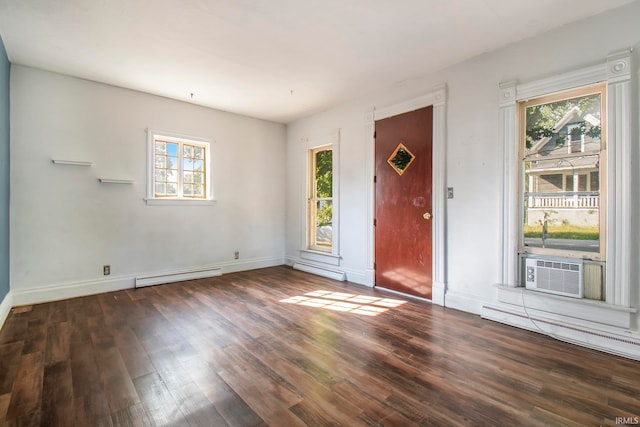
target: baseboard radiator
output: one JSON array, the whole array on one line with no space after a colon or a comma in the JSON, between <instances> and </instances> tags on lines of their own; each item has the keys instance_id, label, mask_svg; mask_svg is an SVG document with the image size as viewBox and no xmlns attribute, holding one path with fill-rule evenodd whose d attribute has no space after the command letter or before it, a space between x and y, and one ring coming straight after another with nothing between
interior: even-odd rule
<instances>
[{"instance_id":1,"label":"baseboard radiator","mask_svg":"<svg viewBox=\"0 0 640 427\"><path fill-rule=\"evenodd\" d=\"M222 269L219 267L206 267L204 268L199 268L155 275L141 276L135 278L135 286L136 288L161 284L212 277L218 276L222 276Z\"/></svg>"},{"instance_id":2,"label":"baseboard radiator","mask_svg":"<svg viewBox=\"0 0 640 427\"><path fill-rule=\"evenodd\" d=\"M339 281L346 281L346 275L344 272L337 270L324 267L320 267L312 264L301 262L294 262L293 268L298 270L325 277Z\"/></svg>"}]
</instances>

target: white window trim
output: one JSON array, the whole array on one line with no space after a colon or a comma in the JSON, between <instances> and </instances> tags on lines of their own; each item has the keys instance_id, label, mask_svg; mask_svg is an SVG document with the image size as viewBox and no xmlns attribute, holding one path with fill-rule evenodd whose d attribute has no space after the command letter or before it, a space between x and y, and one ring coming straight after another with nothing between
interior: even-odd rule
<instances>
[{"instance_id":1,"label":"white window trim","mask_svg":"<svg viewBox=\"0 0 640 427\"><path fill-rule=\"evenodd\" d=\"M153 129L147 129L147 194L145 200L148 205L156 205L179 206L183 205L202 206L212 205L216 202L213 197L214 175L213 161L214 153L214 141L206 138L196 137ZM153 175L155 158L155 141L156 137L167 137L165 138L186 141L191 141L206 145L206 193L205 197L201 199L189 198L156 198L154 195L154 179Z\"/></svg>"},{"instance_id":2,"label":"white window trim","mask_svg":"<svg viewBox=\"0 0 640 427\"><path fill-rule=\"evenodd\" d=\"M301 211L301 229L300 258L330 265L339 266L341 260L339 247L340 237L340 194L339 187L340 179L339 175L340 165L340 130L336 131L328 135L322 137L306 138L301 139L303 155L300 163L305 166L301 169L303 175L300 180L303 186L301 191L303 204ZM332 217L332 251L325 251L315 250L310 247L308 225L309 227L308 214L308 189L310 176L309 165L309 151L324 146L332 145L332 164L333 168L332 179L332 196L333 200Z\"/></svg>"},{"instance_id":3,"label":"white window trim","mask_svg":"<svg viewBox=\"0 0 640 427\"><path fill-rule=\"evenodd\" d=\"M518 287L518 245L520 221L519 214L519 181L517 102L523 100L599 82L607 82L607 151L606 202L607 206L606 223L607 236L606 245L607 262L606 275L606 303L624 307L631 307L631 282L633 225L631 221L632 191L631 100L631 71L630 50L623 50L609 55L605 63L523 84L513 81L500 84L500 125L502 130L503 160L503 194L501 214L500 284L509 287Z\"/></svg>"}]
</instances>

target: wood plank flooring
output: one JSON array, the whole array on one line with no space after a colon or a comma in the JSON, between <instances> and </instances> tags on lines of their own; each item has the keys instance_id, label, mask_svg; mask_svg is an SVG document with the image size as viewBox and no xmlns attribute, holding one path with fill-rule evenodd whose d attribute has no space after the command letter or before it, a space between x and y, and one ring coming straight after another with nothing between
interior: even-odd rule
<instances>
[{"instance_id":1,"label":"wood plank flooring","mask_svg":"<svg viewBox=\"0 0 640 427\"><path fill-rule=\"evenodd\" d=\"M0 425L15 426L315 426L554 425L585 426L616 425L616 417L640 417L640 363L560 342L548 337L480 319L476 316L351 284L335 282L283 267L276 267L213 278L110 293L13 309L0 333Z\"/></svg>"}]
</instances>

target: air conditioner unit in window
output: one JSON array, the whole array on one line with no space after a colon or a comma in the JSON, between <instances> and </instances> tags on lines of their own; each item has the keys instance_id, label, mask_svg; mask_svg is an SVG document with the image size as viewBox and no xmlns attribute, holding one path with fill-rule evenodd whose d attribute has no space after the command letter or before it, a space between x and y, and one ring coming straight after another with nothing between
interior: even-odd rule
<instances>
[{"instance_id":1,"label":"air conditioner unit in window","mask_svg":"<svg viewBox=\"0 0 640 427\"><path fill-rule=\"evenodd\" d=\"M526 289L530 289L554 294L578 298L584 298L583 269L583 260L573 259L542 257L540 258L528 257L525 260L525 267L524 276Z\"/></svg>"}]
</instances>

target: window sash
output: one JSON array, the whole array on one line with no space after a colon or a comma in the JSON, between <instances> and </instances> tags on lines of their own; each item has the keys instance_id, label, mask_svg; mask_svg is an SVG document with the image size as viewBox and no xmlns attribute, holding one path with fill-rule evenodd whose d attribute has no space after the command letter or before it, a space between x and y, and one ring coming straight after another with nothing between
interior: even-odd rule
<instances>
[{"instance_id":1,"label":"window sash","mask_svg":"<svg viewBox=\"0 0 640 427\"><path fill-rule=\"evenodd\" d=\"M606 172L606 133L607 114L606 103L606 84L599 83L565 91L545 95L518 103L518 122L520 127L518 142L520 187L519 196L520 213L519 218L519 248L522 252L580 258L586 258L605 261L606 235L606 188L598 186L596 190L591 190L591 182L597 179L598 183L605 182ZM580 197L597 197L598 225L599 235L597 251L576 249L543 247L527 245L525 241L526 215L531 207L532 194L542 190L538 189L539 180L530 181L531 173L527 174L527 163L535 159L530 155L526 155L526 111L528 107L546 104L587 96L599 93L600 99L601 130L600 135L600 151L575 151L571 149L577 145L568 138L567 144L567 152L560 154L549 154L545 159L565 162L575 159L593 156L598 156L598 171L592 171L575 170L576 179L571 175L567 175L560 171L550 171L547 175L537 174L538 177L559 174L561 178L560 185L563 191L557 194L576 199ZM586 202L575 200L565 203L569 205ZM554 212L553 207L546 212ZM546 217L540 221L546 222ZM533 184L535 188L528 188ZM586 184L586 190L582 190Z\"/></svg>"},{"instance_id":2,"label":"window sash","mask_svg":"<svg viewBox=\"0 0 640 427\"><path fill-rule=\"evenodd\" d=\"M179 199L194 200L207 199L209 176L210 172L208 167L209 157L209 143L202 143L192 140L155 135L153 139L153 155L152 190L153 198L160 199ZM157 154L158 145L163 143L167 145L171 144L176 146L176 155L162 154ZM193 189L195 189L194 180L196 174L201 175L200 194L193 194ZM167 189L169 185L175 183L176 187L175 194L168 194ZM176 166L171 168L166 167L169 158L175 159ZM173 171L176 175L175 181L168 181L168 171ZM158 167L158 158L165 157L165 167ZM158 192L158 184L165 185L165 192ZM196 161L201 163L201 170L194 169ZM201 156L196 158L195 153L197 149L201 150ZM184 154L190 148L194 154L190 155ZM157 179L164 171L165 179ZM192 188L191 192L184 191L187 188ZM187 168L185 164L193 166Z\"/></svg>"},{"instance_id":3,"label":"window sash","mask_svg":"<svg viewBox=\"0 0 640 427\"><path fill-rule=\"evenodd\" d=\"M333 184L333 147L332 144L314 148L308 151L309 155L308 202L307 211L308 249L326 252L332 252L333 248L333 239L334 235L333 230L334 221ZM331 164L331 197L318 197L317 155L327 150L332 157ZM318 203L326 202L331 208L331 225L329 242L319 240L318 232L321 226L318 225L319 219Z\"/></svg>"},{"instance_id":4,"label":"window sash","mask_svg":"<svg viewBox=\"0 0 640 427\"><path fill-rule=\"evenodd\" d=\"M148 205L191 205L211 204L215 202L213 198L213 140L151 129L147 129L147 182L146 201ZM192 184L193 180L198 181L202 180L201 191L191 194L185 190L184 184ZM173 191L166 192L166 185L168 181L175 184ZM194 170L203 175L192 178ZM195 160L203 162L195 164ZM156 188L157 184L163 188ZM201 151L196 154L196 149Z\"/></svg>"}]
</instances>

